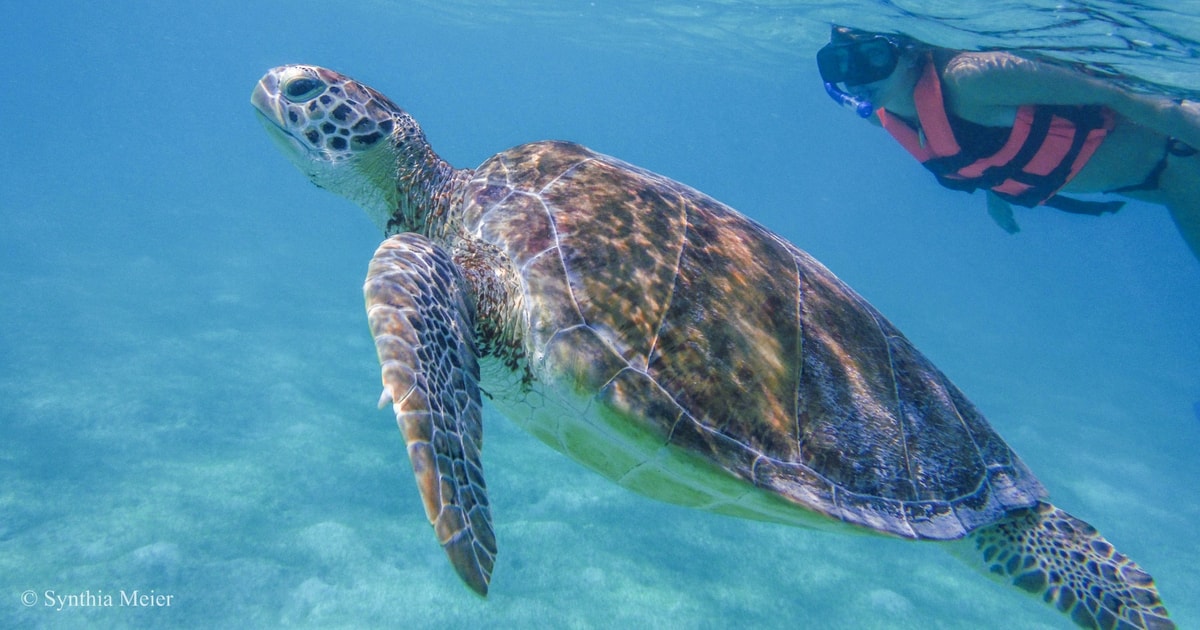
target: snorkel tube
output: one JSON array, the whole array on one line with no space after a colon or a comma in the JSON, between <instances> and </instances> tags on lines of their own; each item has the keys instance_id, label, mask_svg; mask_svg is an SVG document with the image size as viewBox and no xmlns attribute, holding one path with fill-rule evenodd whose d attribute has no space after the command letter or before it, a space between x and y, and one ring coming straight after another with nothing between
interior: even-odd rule
<instances>
[{"instance_id":1,"label":"snorkel tube","mask_svg":"<svg viewBox=\"0 0 1200 630\"><path fill-rule=\"evenodd\" d=\"M840 105L852 107L858 116L865 119L870 117L874 110L873 105L868 101L859 98L840 89L835 84L825 81L824 86L826 91L834 101Z\"/></svg>"}]
</instances>

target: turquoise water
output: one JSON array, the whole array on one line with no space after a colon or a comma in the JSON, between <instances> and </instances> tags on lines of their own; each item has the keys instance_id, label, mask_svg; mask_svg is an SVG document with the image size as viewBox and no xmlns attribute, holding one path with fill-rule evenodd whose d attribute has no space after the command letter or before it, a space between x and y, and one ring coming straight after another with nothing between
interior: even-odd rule
<instances>
[{"instance_id":1,"label":"turquoise water","mask_svg":"<svg viewBox=\"0 0 1200 630\"><path fill-rule=\"evenodd\" d=\"M0 8L0 51L7 63L0 113L6 121L0 183L0 627L751 627L908 628L1065 627L1065 618L979 576L932 545L818 533L709 515L643 500L587 472L487 411L485 458L500 548L491 596L481 601L458 582L426 523L391 412L377 410L378 370L362 312L361 279L379 236L359 209L307 183L266 138L247 101L263 70L289 61L329 65L374 85L415 114L441 155L469 167L513 144L543 138L573 139L698 187L749 214L815 255L884 312L972 398L1066 509L1089 521L1157 578L1164 599L1181 628L1200 626L1199 483L1200 271L1161 208L1136 204L1102 219L1017 209L1023 232L1009 237L987 219L982 198L943 190L881 132L833 105L821 91L811 59L832 21L905 30L945 45L1020 45L1120 72L1143 89L1196 96L1200 3L1055 3L711 2L645 7L639 2L372 2L341 6L304 0L288 2L122 3L118 7L54 2ZM159 606L120 606L135 589Z\"/></svg>"}]
</instances>

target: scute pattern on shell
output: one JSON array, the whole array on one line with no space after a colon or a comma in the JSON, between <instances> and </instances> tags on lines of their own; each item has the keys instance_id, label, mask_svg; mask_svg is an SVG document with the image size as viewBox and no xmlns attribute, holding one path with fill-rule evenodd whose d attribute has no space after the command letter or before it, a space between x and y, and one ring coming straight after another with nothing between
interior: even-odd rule
<instances>
[{"instance_id":1,"label":"scute pattern on shell","mask_svg":"<svg viewBox=\"0 0 1200 630\"><path fill-rule=\"evenodd\" d=\"M565 377L610 404L633 411L642 430L709 459L739 477L834 518L907 537L954 539L1015 509L1032 505L1045 493L1038 482L958 390L877 311L812 258L730 208L682 184L570 143L542 142L520 146L493 157L478 168L464 195L464 227L502 249L519 267L528 303L531 361L565 351L555 338L583 328L604 342L596 357L547 363L578 371ZM667 396L651 395L647 383Z\"/></svg>"}]
</instances>

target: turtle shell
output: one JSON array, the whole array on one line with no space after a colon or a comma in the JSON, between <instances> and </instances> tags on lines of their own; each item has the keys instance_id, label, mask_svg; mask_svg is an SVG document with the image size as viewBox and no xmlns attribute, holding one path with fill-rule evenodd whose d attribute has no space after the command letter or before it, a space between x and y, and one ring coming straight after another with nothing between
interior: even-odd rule
<instances>
[{"instance_id":1,"label":"turtle shell","mask_svg":"<svg viewBox=\"0 0 1200 630\"><path fill-rule=\"evenodd\" d=\"M661 498L733 514L806 524L801 514L816 515L910 538L952 539L1032 504L1045 494L1041 485L962 393L874 308L810 256L733 209L683 184L567 142L539 142L515 147L484 162L463 191L462 210L467 232L503 250L521 279L520 312L526 359L538 386L562 395L562 403L546 404L536 435L628 487ZM526 390L500 405L511 415L535 415ZM662 470L677 488L644 482L642 468ZM599 426L584 439L570 440L572 430ZM764 508L763 495L780 499L781 507ZM685 485L709 498L686 497Z\"/></svg>"}]
</instances>

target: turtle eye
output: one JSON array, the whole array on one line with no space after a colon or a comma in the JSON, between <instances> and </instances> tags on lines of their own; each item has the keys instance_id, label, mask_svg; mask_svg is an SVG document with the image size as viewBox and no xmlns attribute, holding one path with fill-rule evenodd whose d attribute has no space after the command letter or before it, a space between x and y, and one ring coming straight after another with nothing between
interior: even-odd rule
<instances>
[{"instance_id":1,"label":"turtle eye","mask_svg":"<svg viewBox=\"0 0 1200 630\"><path fill-rule=\"evenodd\" d=\"M316 79L309 77L298 77L291 80L287 81L283 87L283 92L288 98L294 102L301 102L310 100L324 91L325 87L324 83Z\"/></svg>"}]
</instances>

